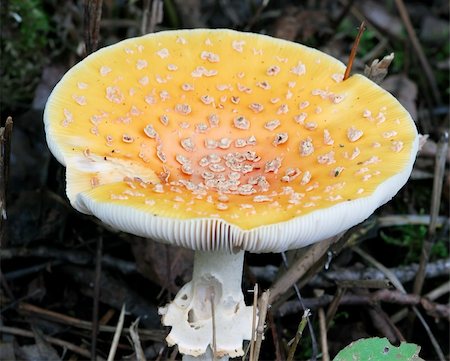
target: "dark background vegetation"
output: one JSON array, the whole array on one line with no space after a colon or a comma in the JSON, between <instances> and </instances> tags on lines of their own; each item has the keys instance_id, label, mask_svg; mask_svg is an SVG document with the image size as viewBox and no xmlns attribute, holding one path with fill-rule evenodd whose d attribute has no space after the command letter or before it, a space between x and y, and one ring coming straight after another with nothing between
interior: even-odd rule
<instances>
[{"instance_id":1,"label":"dark background vegetation","mask_svg":"<svg viewBox=\"0 0 450 361\"><path fill-rule=\"evenodd\" d=\"M421 358L428 360L439 359L439 352L429 339L434 338L448 360L449 354L449 198L450 172L435 167L436 157L450 158L441 141L449 121L449 2L444 0L417 1L411 0L270 1L252 0L164 0L160 20L151 9L156 0L103 0L98 47L150 31L185 28L220 27L263 33L317 47L346 63L360 23L365 19L367 28L361 40L352 72L361 72L376 59L394 52L395 56L387 77L381 85L393 93L411 113L420 132L428 135L409 182L394 199L363 224L349 231L342 240L297 280L306 306L310 308L316 343L306 329L295 354L295 360L322 359L317 313L322 308L330 317L327 339L331 357L354 339L374 336L387 337L394 345L404 340L422 345ZM166 347L156 308L165 304L190 277L193 253L105 229L96 219L79 214L71 208L65 196L64 170L50 154L46 146L42 122L42 111L50 91L65 72L85 56L84 3L80 0L1 0L0 120L3 127L8 116L14 120L12 136L7 127L0 135L2 142L0 201L6 201L7 220L1 223L0 359L23 360L89 359L92 351L106 360L122 304L127 303L126 328L139 316L140 339L147 360L181 359L175 350ZM260 360L284 360L303 314L294 291L287 291L270 309ZM262 289L270 287L281 274L288 273L279 254L249 255L246 260L243 290L252 289L256 281ZM366 277L388 279L367 254L392 271L403 284L406 295L385 282L382 288L368 288ZM125 332L118 346L117 359L137 359L132 342ZM432 245L426 272L417 271L423 249ZM414 279L417 275L426 277L420 295L414 295ZM410 309L415 304L429 327L428 332ZM300 260L305 250L286 254L291 265ZM333 299L338 307L334 312L330 304ZM430 213L436 225L430 227ZM253 296L246 293L249 304Z\"/></svg>"}]
</instances>

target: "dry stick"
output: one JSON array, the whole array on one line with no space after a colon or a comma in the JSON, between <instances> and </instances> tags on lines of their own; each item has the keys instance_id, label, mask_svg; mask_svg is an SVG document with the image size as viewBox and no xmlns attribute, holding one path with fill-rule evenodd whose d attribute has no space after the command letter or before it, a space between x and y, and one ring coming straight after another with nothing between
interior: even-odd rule
<instances>
[{"instance_id":1,"label":"dry stick","mask_svg":"<svg viewBox=\"0 0 450 361\"><path fill-rule=\"evenodd\" d=\"M216 330L216 319L215 315L214 298L215 296L214 291L210 296L211 313L212 323L212 344L213 358L215 361L216 357L217 349Z\"/></svg>"},{"instance_id":2,"label":"dry stick","mask_svg":"<svg viewBox=\"0 0 450 361\"><path fill-rule=\"evenodd\" d=\"M154 32L157 24L161 23L163 20L163 0L145 0L143 4L143 12L141 26L141 34L143 35Z\"/></svg>"},{"instance_id":3,"label":"dry stick","mask_svg":"<svg viewBox=\"0 0 450 361\"><path fill-rule=\"evenodd\" d=\"M33 314L44 318L52 321L68 325L74 327L86 330L92 330L92 323L88 321L81 320L76 318L52 311L47 310L31 304L20 302L18 308L19 312L33 313ZM161 342L164 338L166 333L164 331L156 330L140 330L140 335L145 336L154 341ZM116 327L105 325L100 325L98 329L102 332L115 332ZM128 333L130 329L124 328L122 333Z\"/></svg>"},{"instance_id":4,"label":"dry stick","mask_svg":"<svg viewBox=\"0 0 450 361\"><path fill-rule=\"evenodd\" d=\"M406 294L406 291L402 284L395 275L395 274L371 256L357 246L352 249L363 258L384 273L387 277L397 289ZM441 348L439 344L425 320L417 308L418 307L413 306L412 308L414 312L419 319L428 335L437 355L440 361L445 361L445 357Z\"/></svg>"},{"instance_id":5,"label":"dry stick","mask_svg":"<svg viewBox=\"0 0 450 361\"><path fill-rule=\"evenodd\" d=\"M432 69L423 50L415 32L413 27L407 10L404 4L403 0L395 0L396 5L409 37L415 51L416 52L425 74L431 88L434 99L437 105L442 104L442 100L440 96L439 90L434 77Z\"/></svg>"},{"instance_id":6,"label":"dry stick","mask_svg":"<svg viewBox=\"0 0 450 361\"><path fill-rule=\"evenodd\" d=\"M326 317L323 308L319 308L318 312L319 322L320 335L321 339L322 357L322 361L330 361L330 358L328 349L327 334Z\"/></svg>"},{"instance_id":7,"label":"dry stick","mask_svg":"<svg viewBox=\"0 0 450 361\"><path fill-rule=\"evenodd\" d=\"M138 328L139 318L137 318L132 324L130 327L130 336L131 336L135 352L137 361L146 361L145 355L143 350L141 344L138 332Z\"/></svg>"},{"instance_id":8,"label":"dry stick","mask_svg":"<svg viewBox=\"0 0 450 361\"><path fill-rule=\"evenodd\" d=\"M65 348L86 358L90 359L91 355L89 351L83 348L62 340L49 336L44 335L43 338L48 342L55 345ZM33 332L13 327L0 326L0 333L6 333L18 336L34 338L35 336ZM100 357L97 357L96 361L104 361L104 359Z\"/></svg>"},{"instance_id":9,"label":"dry stick","mask_svg":"<svg viewBox=\"0 0 450 361\"><path fill-rule=\"evenodd\" d=\"M447 282L439 286L431 291L425 295L425 297L432 301L450 292L450 281L447 281Z\"/></svg>"},{"instance_id":10,"label":"dry stick","mask_svg":"<svg viewBox=\"0 0 450 361\"><path fill-rule=\"evenodd\" d=\"M308 319L311 314L309 309L305 309L302 318L300 322L295 336L293 340L292 340L288 343L288 347L290 345L289 353L288 354L287 361L293 361L295 353L302 336L303 332L305 328L308 323Z\"/></svg>"},{"instance_id":11,"label":"dry stick","mask_svg":"<svg viewBox=\"0 0 450 361\"><path fill-rule=\"evenodd\" d=\"M271 0L263 0L257 9L255 13L248 22L244 29L244 31L250 31L250 30L259 19L263 11L268 5L270 1Z\"/></svg>"},{"instance_id":12,"label":"dry stick","mask_svg":"<svg viewBox=\"0 0 450 361\"><path fill-rule=\"evenodd\" d=\"M439 142L436 154L432 195L430 215L430 225L429 225L427 238L423 242L419 266L414 283L413 292L416 294L421 294L422 289L425 277L425 271L429 258L432 247L436 240L437 219L438 219L441 200L443 180L444 179L445 171L446 156L448 147L448 134L446 131L442 136Z\"/></svg>"},{"instance_id":13,"label":"dry stick","mask_svg":"<svg viewBox=\"0 0 450 361\"><path fill-rule=\"evenodd\" d=\"M434 318L444 318L450 321L450 309L447 305L435 303L428 295L423 297L411 294L406 294L397 290L389 290L383 289L367 294L356 294L352 293L343 295L339 302L339 305L372 305L379 302L402 305L422 305L427 313ZM330 305L336 300L336 296L326 294L319 298L303 298L304 307L311 309L316 309ZM278 315L281 317L291 314L296 314L304 309L295 301L286 301L278 310ZM442 285L444 286L436 291L441 295L450 292L450 285Z\"/></svg>"},{"instance_id":14,"label":"dry stick","mask_svg":"<svg viewBox=\"0 0 450 361\"><path fill-rule=\"evenodd\" d=\"M340 285L337 289L332 301L331 302L328 308L326 316L326 327L328 330L334 317L336 313L340 302L345 294L347 289L344 287L340 287Z\"/></svg>"},{"instance_id":15,"label":"dry stick","mask_svg":"<svg viewBox=\"0 0 450 361\"><path fill-rule=\"evenodd\" d=\"M114 332L113 342L112 342L107 361L114 361L115 355L120 338L122 331L124 322L125 310L125 303L122 307L115 333Z\"/></svg>"},{"instance_id":16,"label":"dry stick","mask_svg":"<svg viewBox=\"0 0 450 361\"><path fill-rule=\"evenodd\" d=\"M328 349L327 335L326 318L325 313L322 307L321 306L318 310L319 325L320 335L321 344L322 356L322 361L329 361L330 359ZM320 289L315 289L314 292L315 297L319 297L323 295L324 294L324 290Z\"/></svg>"},{"instance_id":17,"label":"dry stick","mask_svg":"<svg viewBox=\"0 0 450 361\"><path fill-rule=\"evenodd\" d=\"M103 237L101 234L97 241L96 258L95 276L94 287L93 302L92 325L93 325L92 330L92 335L91 354L93 358L95 358L96 352L97 342L97 338L99 326L98 322L99 304L100 293L101 271L101 262L103 246Z\"/></svg>"},{"instance_id":18,"label":"dry stick","mask_svg":"<svg viewBox=\"0 0 450 361\"><path fill-rule=\"evenodd\" d=\"M311 360L314 361L317 359L317 354L318 352L317 347L317 343L312 324L307 313L307 321L309 332L310 332L311 342L312 353ZM296 283L294 283L293 286L294 289L298 300L301 305L302 305L303 309L305 309L303 302L303 300L301 296L300 291ZM281 254L284 265L288 270L288 264L286 256L284 252L281 253Z\"/></svg>"},{"instance_id":19,"label":"dry stick","mask_svg":"<svg viewBox=\"0 0 450 361\"><path fill-rule=\"evenodd\" d=\"M257 316L257 310L258 290L258 284L254 284L253 294L253 307L252 312L253 310L252 321L252 328L250 344L250 355L249 360L251 361L255 361L254 355L255 339L256 322Z\"/></svg>"},{"instance_id":20,"label":"dry stick","mask_svg":"<svg viewBox=\"0 0 450 361\"><path fill-rule=\"evenodd\" d=\"M270 296L269 303L272 304L293 286L294 286L299 279L306 274L307 271L319 260L325 255L329 248L337 239L335 236L328 239L317 243L309 247L289 268L270 288Z\"/></svg>"},{"instance_id":21,"label":"dry stick","mask_svg":"<svg viewBox=\"0 0 450 361\"><path fill-rule=\"evenodd\" d=\"M163 10L164 10L163 4L164 4L162 0L153 0L152 5L151 15L150 22L148 28L148 33L154 33L156 29L156 25L162 23L164 14Z\"/></svg>"},{"instance_id":22,"label":"dry stick","mask_svg":"<svg viewBox=\"0 0 450 361\"><path fill-rule=\"evenodd\" d=\"M11 150L11 143L13 124L12 117L7 117L4 127L0 127L0 245L4 248L6 245L6 227L5 227L7 219L6 202L6 194L8 182L9 174L9 165Z\"/></svg>"},{"instance_id":23,"label":"dry stick","mask_svg":"<svg viewBox=\"0 0 450 361\"><path fill-rule=\"evenodd\" d=\"M259 313L258 324L256 330L256 337L254 353L254 360L250 361L258 361L259 359L260 350L264 333L264 329L265 321L269 304L268 302L270 294L270 290L266 290L261 296L259 302Z\"/></svg>"},{"instance_id":24,"label":"dry stick","mask_svg":"<svg viewBox=\"0 0 450 361\"><path fill-rule=\"evenodd\" d=\"M274 322L274 318L272 312L268 311L268 322L270 326L272 338L274 344L275 350L276 361L282 361L282 358L280 344L278 337L278 333Z\"/></svg>"},{"instance_id":25,"label":"dry stick","mask_svg":"<svg viewBox=\"0 0 450 361\"><path fill-rule=\"evenodd\" d=\"M86 55L90 54L96 50L98 46L99 36L100 24L102 9L102 4L103 0L84 0L84 37L86 49Z\"/></svg>"},{"instance_id":26,"label":"dry stick","mask_svg":"<svg viewBox=\"0 0 450 361\"><path fill-rule=\"evenodd\" d=\"M344 75L343 80L345 80L349 78L353 63L360 40L365 29L365 21L363 20L360 25L359 30L352 47L347 66Z\"/></svg>"},{"instance_id":27,"label":"dry stick","mask_svg":"<svg viewBox=\"0 0 450 361\"><path fill-rule=\"evenodd\" d=\"M151 0L144 0L143 3L142 19L141 24L141 35L147 34L148 32L148 28L149 16L151 15L151 11L150 8L152 4L153 1Z\"/></svg>"}]
</instances>

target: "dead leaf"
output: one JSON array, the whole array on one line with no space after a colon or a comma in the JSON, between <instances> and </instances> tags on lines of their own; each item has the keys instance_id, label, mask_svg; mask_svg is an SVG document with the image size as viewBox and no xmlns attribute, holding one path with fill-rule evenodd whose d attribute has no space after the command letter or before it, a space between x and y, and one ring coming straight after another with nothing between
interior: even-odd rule
<instances>
[{"instance_id":1,"label":"dead leaf","mask_svg":"<svg viewBox=\"0 0 450 361\"><path fill-rule=\"evenodd\" d=\"M355 4L363 14L369 22L374 25L378 28L384 33L388 34L396 38L401 39L404 37L404 33L402 23L400 19L396 16L389 12L387 7L382 3L377 1L369 0L359 1L355 2Z\"/></svg>"},{"instance_id":2,"label":"dead leaf","mask_svg":"<svg viewBox=\"0 0 450 361\"><path fill-rule=\"evenodd\" d=\"M369 66L365 65L364 75L371 80L378 84L387 76L389 67L394 58L394 53L384 56L382 60L377 59L373 60L372 64Z\"/></svg>"},{"instance_id":3,"label":"dead leaf","mask_svg":"<svg viewBox=\"0 0 450 361\"><path fill-rule=\"evenodd\" d=\"M16 360L14 343L12 342L2 342L4 341L0 342L0 360L5 360L14 361Z\"/></svg>"},{"instance_id":4,"label":"dead leaf","mask_svg":"<svg viewBox=\"0 0 450 361\"><path fill-rule=\"evenodd\" d=\"M183 284L191 278L194 252L185 248L172 246L150 240L142 239L135 237L132 242L132 248L136 261L138 271L146 277L155 283L175 294L177 293L181 285L176 283L177 278L181 280Z\"/></svg>"},{"instance_id":5,"label":"dead leaf","mask_svg":"<svg viewBox=\"0 0 450 361\"><path fill-rule=\"evenodd\" d=\"M286 8L275 24L274 33L275 37L291 41L299 40L303 42L313 37L316 37L322 35L331 31L330 20L325 11L319 10L300 9L293 6L291 6Z\"/></svg>"},{"instance_id":6,"label":"dead leaf","mask_svg":"<svg viewBox=\"0 0 450 361\"><path fill-rule=\"evenodd\" d=\"M405 75L401 74L397 74L389 76L382 82L381 86L385 89L393 94L399 101L408 111L413 119L417 119L417 113L416 100L418 92L417 85Z\"/></svg>"}]
</instances>

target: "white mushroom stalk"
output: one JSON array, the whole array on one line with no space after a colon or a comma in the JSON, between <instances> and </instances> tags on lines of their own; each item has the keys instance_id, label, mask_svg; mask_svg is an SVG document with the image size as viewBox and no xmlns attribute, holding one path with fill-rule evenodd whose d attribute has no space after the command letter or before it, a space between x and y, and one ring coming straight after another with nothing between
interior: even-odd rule
<instances>
[{"instance_id":1,"label":"white mushroom stalk","mask_svg":"<svg viewBox=\"0 0 450 361\"><path fill-rule=\"evenodd\" d=\"M241 288L244 252L233 253L228 251L205 252L201 251L196 251L195 255L193 277L191 281L183 286L173 301L165 307L160 309L163 325L172 327L167 339L168 345L177 345L180 352L187 355L202 356L209 346L214 353L215 357L222 357L226 356L235 357L243 355L242 340L251 340L252 328L252 307L246 306Z\"/></svg>"},{"instance_id":2,"label":"white mushroom stalk","mask_svg":"<svg viewBox=\"0 0 450 361\"><path fill-rule=\"evenodd\" d=\"M417 130L409 114L391 95L363 76L355 75L342 82L345 66L336 59L311 48L262 35L225 30L198 29L162 32L127 40L97 51L72 68L54 89L47 103L44 116L48 146L57 159L67 167L67 195L73 207L121 231L192 249L197 252L193 280L180 291L174 302L162 309L164 324L171 327L168 343L177 345L185 355L207 358L212 349L225 358L242 354L242 342L251 338L251 309L244 304L241 289L243 252L276 252L303 247L340 233L367 218L380 206L390 200L406 182L412 169L418 146Z\"/></svg>"}]
</instances>

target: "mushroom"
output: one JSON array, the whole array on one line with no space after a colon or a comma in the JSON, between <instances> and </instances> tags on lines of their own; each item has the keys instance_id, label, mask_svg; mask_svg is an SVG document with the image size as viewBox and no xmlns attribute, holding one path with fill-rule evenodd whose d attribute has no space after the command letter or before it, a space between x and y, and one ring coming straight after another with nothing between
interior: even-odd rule
<instances>
[{"instance_id":1,"label":"mushroom","mask_svg":"<svg viewBox=\"0 0 450 361\"><path fill-rule=\"evenodd\" d=\"M276 252L303 247L339 233L362 221L394 196L409 178L418 147L417 131L409 114L391 95L363 76L355 75L342 82L345 66L336 59L308 47L262 35L225 30L200 29L162 32L126 40L98 51L74 66L56 86L47 103L44 118L48 145L53 154L67 169L67 194L72 206L81 212L94 215L106 224L126 232L193 249L196 253L192 281L183 287L173 301L161 310L163 324L172 328L166 340L171 345L175 344L186 357L205 355L209 347L223 359L243 355L242 342L251 339L252 309L245 305L241 287L244 252Z\"/></svg>"}]
</instances>

